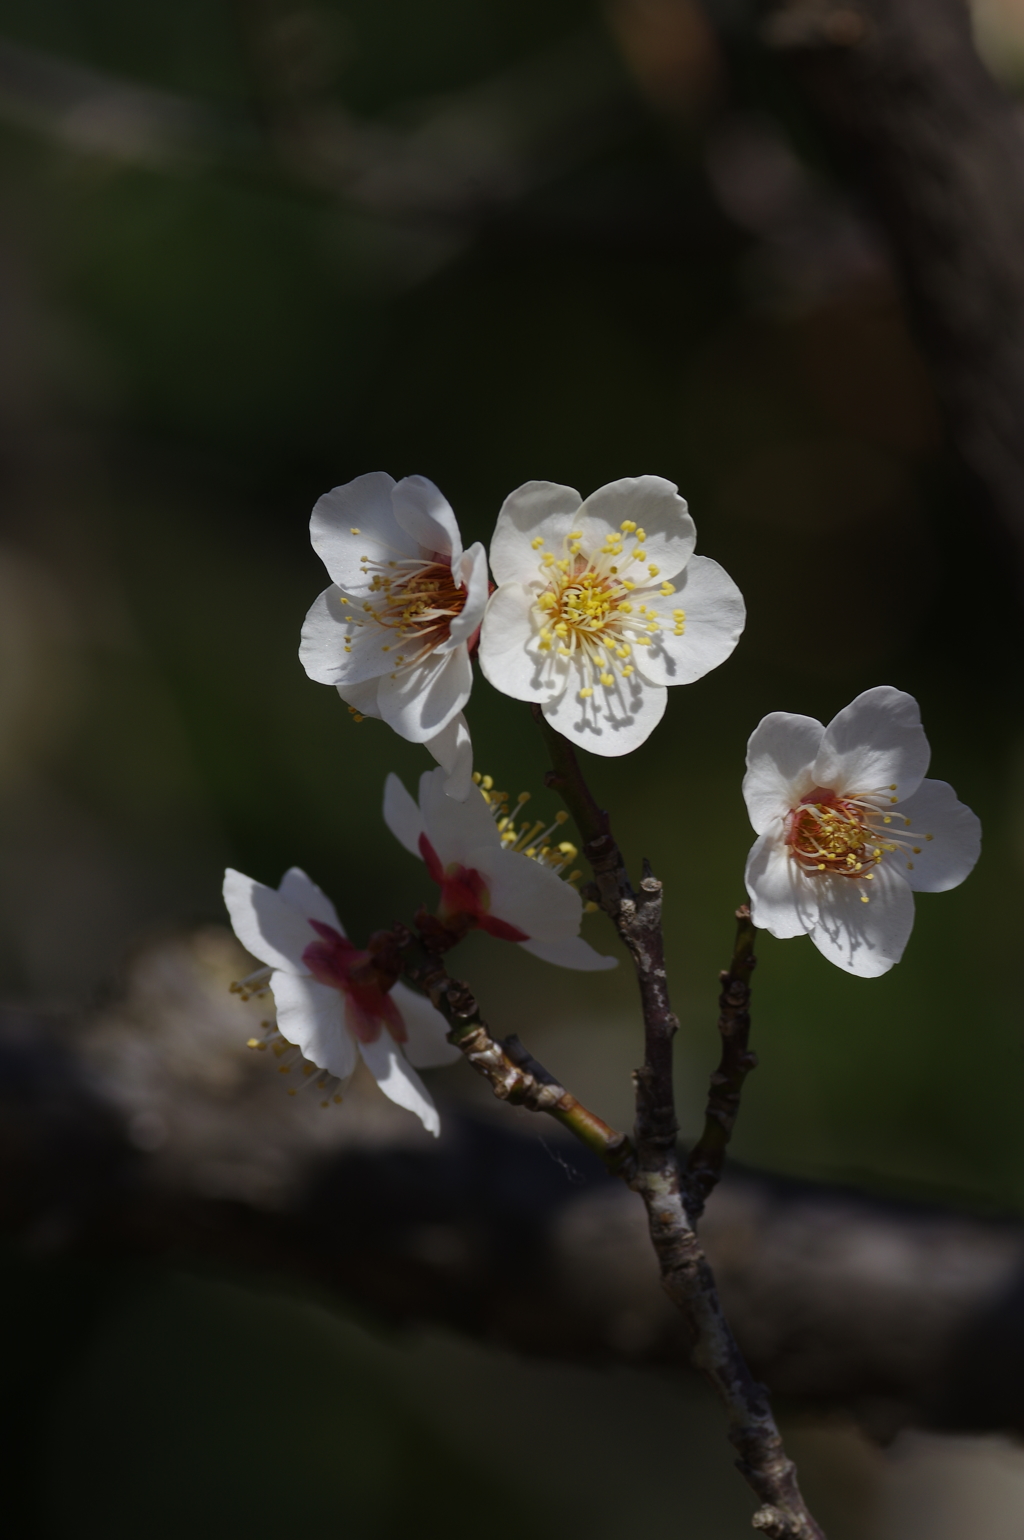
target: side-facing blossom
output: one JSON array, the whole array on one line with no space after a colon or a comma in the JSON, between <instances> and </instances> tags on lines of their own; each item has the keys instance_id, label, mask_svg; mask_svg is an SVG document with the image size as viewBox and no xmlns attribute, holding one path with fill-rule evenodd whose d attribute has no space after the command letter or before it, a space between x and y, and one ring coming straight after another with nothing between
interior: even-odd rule
<instances>
[{"instance_id":1,"label":"side-facing blossom","mask_svg":"<svg viewBox=\"0 0 1024 1540\"><path fill-rule=\"evenodd\" d=\"M395 774L390 774L385 785L384 818L390 830L407 850L423 859L440 892L437 916L454 931L478 928L498 938L515 942L537 957L576 970L593 971L615 967L616 959L598 954L578 935L583 909L579 893L559 872L571 847L548 842L561 820L542 833L540 825L510 842L503 837L501 809L474 788L463 803L444 795L442 771L434 770L420 777L418 804Z\"/></svg>"},{"instance_id":2,"label":"side-facing blossom","mask_svg":"<svg viewBox=\"0 0 1024 1540\"><path fill-rule=\"evenodd\" d=\"M439 1119L434 1103L414 1069L450 1064L461 1055L447 1040L445 1019L421 996L400 983L383 989L369 952L359 949L347 937L332 903L302 870L292 867L275 890L231 868L225 873L224 898L236 936L251 954L267 965L266 976L275 1001L280 1035L323 1073L327 1092L351 1078L360 1055L387 1098L416 1114L430 1133L439 1134Z\"/></svg>"},{"instance_id":3,"label":"side-facing blossom","mask_svg":"<svg viewBox=\"0 0 1024 1540\"><path fill-rule=\"evenodd\" d=\"M777 712L765 717L749 739L743 791L751 823L759 836L748 857L746 879L754 923L781 939L807 933L823 955L853 974L870 978L884 973L900 960L914 921L913 892L940 892L956 887L970 873L980 854L980 822L945 782L925 778L931 754L914 698L885 685L863 692L827 726L805 716Z\"/></svg>"},{"instance_id":4,"label":"side-facing blossom","mask_svg":"<svg viewBox=\"0 0 1024 1540\"><path fill-rule=\"evenodd\" d=\"M469 744L462 712L472 689L471 647L475 643L489 591L485 551L479 542L464 551L455 515L437 488L423 477L413 476L398 482L380 472L361 476L319 498L310 520L311 541L333 581L309 609L302 631L300 658L310 678L333 686L358 715L380 717L405 739L426 744L450 773L460 771L448 792L464 796L468 788L468 750L459 757L459 730Z\"/></svg>"},{"instance_id":5,"label":"side-facing blossom","mask_svg":"<svg viewBox=\"0 0 1024 1540\"><path fill-rule=\"evenodd\" d=\"M545 716L559 732L599 755L621 755L644 743L664 713L669 685L693 682L729 657L742 631L746 614L739 588L715 561L694 555L695 526L675 485L656 476L610 482L583 501L574 489L546 482L529 482L508 497L500 511L489 555L497 590L489 601L481 631L479 663L494 687L515 698L540 704Z\"/></svg>"}]
</instances>

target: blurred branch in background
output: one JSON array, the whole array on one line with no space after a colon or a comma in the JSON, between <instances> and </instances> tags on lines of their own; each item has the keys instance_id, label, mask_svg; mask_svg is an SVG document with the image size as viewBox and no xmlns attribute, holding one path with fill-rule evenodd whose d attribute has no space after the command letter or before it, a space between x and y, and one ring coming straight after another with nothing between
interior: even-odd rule
<instances>
[{"instance_id":1,"label":"blurred branch in background","mask_svg":"<svg viewBox=\"0 0 1024 1540\"><path fill-rule=\"evenodd\" d=\"M366 1084L354 1088L341 1115L319 1112L313 1096L286 1098L271 1055L239 1052L246 1021L256 1022L259 1001L242 1006L226 987L247 961L227 932L210 929L152 945L137 955L120 994L90 1020L72 1022L8 1011L0 1024L3 1228L8 1240L38 1262L107 1256L227 1264L299 1278L393 1325L437 1323L522 1352L566 1361L688 1367L689 1343L683 1320L662 1292L641 1205L577 1144L538 1140L498 1122L446 1111L446 1139L438 1146ZM955 1430L1024 1430L1024 1342L1018 1325L1024 1285L1024 1225L737 1170L726 1175L702 1223L702 1236L743 1351L785 1408L848 1413L885 1441L907 1425Z\"/></svg>"},{"instance_id":2,"label":"blurred branch in background","mask_svg":"<svg viewBox=\"0 0 1024 1540\"><path fill-rule=\"evenodd\" d=\"M1019 547L1024 547L1024 266L1024 129L1020 109L982 64L973 44L970 9L960 0L785 0L768 5L762 31L766 44L784 58L843 167L863 189L888 238L921 344L947 411L955 442Z\"/></svg>"}]
</instances>

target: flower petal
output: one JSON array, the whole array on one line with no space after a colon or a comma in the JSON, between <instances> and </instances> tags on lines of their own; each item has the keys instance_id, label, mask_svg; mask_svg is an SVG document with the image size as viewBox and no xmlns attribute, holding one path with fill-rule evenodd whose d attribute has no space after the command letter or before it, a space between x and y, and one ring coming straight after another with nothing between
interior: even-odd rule
<instances>
[{"instance_id":1,"label":"flower petal","mask_svg":"<svg viewBox=\"0 0 1024 1540\"><path fill-rule=\"evenodd\" d=\"M874 877L869 885L828 874L821 875L818 921L810 932L812 941L823 955L846 971L861 977L877 977L888 971L901 957L913 926L914 908L912 892L901 874L883 863L874 868ZM862 892L869 887L868 903L862 902Z\"/></svg>"},{"instance_id":2,"label":"flower petal","mask_svg":"<svg viewBox=\"0 0 1024 1540\"><path fill-rule=\"evenodd\" d=\"M344 1024L342 995L339 991L308 976L299 977L278 971L270 979L277 1010L277 1023L282 1036L298 1047L311 1062L344 1080L352 1074L356 1063L356 1045Z\"/></svg>"},{"instance_id":3,"label":"flower petal","mask_svg":"<svg viewBox=\"0 0 1024 1540\"><path fill-rule=\"evenodd\" d=\"M633 598L646 603L658 616L663 629L653 637L652 647L635 649L634 662L645 679L654 684L670 685L691 683L725 661L737 644L745 624L745 605L738 586L717 562L695 555L675 581L675 592L668 596L637 591ZM675 612L683 611L682 635L676 636Z\"/></svg>"},{"instance_id":4,"label":"flower petal","mask_svg":"<svg viewBox=\"0 0 1024 1540\"><path fill-rule=\"evenodd\" d=\"M386 826L404 848L417 857L421 857L419 841L425 830L425 824L418 805L397 775L392 772L387 776L384 794L383 815Z\"/></svg>"},{"instance_id":5,"label":"flower petal","mask_svg":"<svg viewBox=\"0 0 1024 1540\"><path fill-rule=\"evenodd\" d=\"M304 974L308 971L302 960L303 951L315 938L308 921L287 903L280 893L233 869L225 871L223 895L235 934L250 953L264 963L292 974Z\"/></svg>"},{"instance_id":6,"label":"flower petal","mask_svg":"<svg viewBox=\"0 0 1024 1540\"><path fill-rule=\"evenodd\" d=\"M344 938L346 934L332 902L301 868L292 867L284 874L277 891L289 906L307 919L314 919L330 925Z\"/></svg>"},{"instance_id":7,"label":"flower petal","mask_svg":"<svg viewBox=\"0 0 1024 1540\"><path fill-rule=\"evenodd\" d=\"M499 513L490 548L491 569L498 586L511 582L528 583L537 580L540 552L531 545L536 538L543 538L549 549L561 548L564 538L574 526L581 504L580 494L572 488L542 481L532 481L524 484L506 498Z\"/></svg>"},{"instance_id":8,"label":"flower petal","mask_svg":"<svg viewBox=\"0 0 1024 1540\"><path fill-rule=\"evenodd\" d=\"M912 696L888 686L879 686L862 693L827 726L813 770L816 784L851 796L891 790L901 802L916 791L927 771L931 751L921 724L918 704Z\"/></svg>"},{"instance_id":9,"label":"flower petal","mask_svg":"<svg viewBox=\"0 0 1024 1540\"><path fill-rule=\"evenodd\" d=\"M600 488L585 499L580 510L578 527L584 531L583 554L591 554L602 547L609 532L622 535L621 524L630 520L644 532L642 566L644 581L647 577L647 564L657 565L661 579L673 579L686 565L694 549L697 531L675 484L656 476L619 479ZM635 533L624 535L624 551L627 558L637 546ZM634 580L638 572L625 565L620 570Z\"/></svg>"},{"instance_id":10,"label":"flower petal","mask_svg":"<svg viewBox=\"0 0 1024 1540\"><path fill-rule=\"evenodd\" d=\"M356 684L343 683L337 686L338 695L360 715L379 720L381 714L377 702L379 683L379 677L374 677Z\"/></svg>"},{"instance_id":11,"label":"flower petal","mask_svg":"<svg viewBox=\"0 0 1024 1540\"><path fill-rule=\"evenodd\" d=\"M565 670L553 673L549 666L550 655L539 650L537 630L532 619L532 598L528 590L516 582L508 582L491 596L483 618L479 651L480 665L485 677L497 689L515 699L541 703L555 698L564 690Z\"/></svg>"},{"instance_id":12,"label":"flower petal","mask_svg":"<svg viewBox=\"0 0 1024 1540\"><path fill-rule=\"evenodd\" d=\"M416 1114L428 1131L436 1137L440 1130L440 1120L434 1103L416 1072L405 1059L395 1043L385 1032L374 1043L359 1043L359 1051L383 1093L396 1104Z\"/></svg>"},{"instance_id":13,"label":"flower petal","mask_svg":"<svg viewBox=\"0 0 1024 1540\"><path fill-rule=\"evenodd\" d=\"M753 923L781 940L810 932L817 920L818 906L815 881L802 872L790 856L781 836L781 830L777 827L760 835L751 850L746 864L745 883L751 905Z\"/></svg>"},{"instance_id":14,"label":"flower petal","mask_svg":"<svg viewBox=\"0 0 1024 1540\"><path fill-rule=\"evenodd\" d=\"M618 958L600 954L578 935L558 941L529 940L519 943L521 949L543 960L559 966L579 971L604 971L618 966Z\"/></svg>"},{"instance_id":15,"label":"flower petal","mask_svg":"<svg viewBox=\"0 0 1024 1540\"><path fill-rule=\"evenodd\" d=\"M308 675L315 681L340 687L349 687L386 673L395 667L391 653L395 634L364 614L360 606L348 601L338 588L332 587L320 594L308 612L302 628L299 657Z\"/></svg>"},{"instance_id":16,"label":"flower petal","mask_svg":"<svg viewBox=\"0 0 1024 1540\"><path fill-rule=\"evenodd\" d=\"M752 826L758 834L763 834L777 818L785 817L815 785L813 769L825 729L820 722L805 716L776 711L764 717L748 740L743 793Z\"/></svg>"},{"instance_id":17,"label":"flower petal","mask_svg":"<svg viewBox=\"0 0 1024 1540\"><path fill-rule=\"evenodd\" d=\"M445 793L445 771L435 770L422 774L419 785L419 804L427 837L444 866L456 861L468 866L475 864L469 858L476 853L492 853L501 849L501 838L483 795L477 787L472 788L463 802L457 802Z\"/></svg>"},{"instance_id":18,"label":"flower petal","mask_svg":"<svg viewBox=\"0 0 1024 1540\"><path fill-rule=\"evenodd\" d=\"M557 941L577 935L582 917L582 901L575 889L553 871L520 853L505 849L483 847L469 853L463 864L477 869L485 879L490 896L490 915L513 926L527 937L544 941Z\"/></svg>"},{"instance_id":19,"label":"flower petal","mask_svg":"<svg viewBox=\"0 0 1024 1540\"><path fill-rule=\"evenodd\" d=\"M601 686L593 687L593 695L582 701L579 696L583 676L577 669L570 673L570 685L559 698L542 704L544 716L558 732L575 744L601 756L617 756L630 752L646 741L664 714L668 692L664 686L647 685L635 674L626 682L616 676L614 685L607 688Z\"/></svg>"},{"instance_id":20,"label":"flower petal","mask_svg":"<svg viewBox=\"0 0 1024 1540\"><path fill-rule=\"evenodd\" d=\"M466 597L463 609L450 623L449 634L449 645L454 646L469 641L482 622L489 595L489 584L486 554L483 545L478 542L472 545L453 566L453 577L466 589Z\"/></svg>"},{"instance_id":21,"label":"flower petal","mask_svg":"<svg viewBox=\"0 0 1024 1540\"><path fill-rule=\"evenodd\" d=\"M310 522L311 543L326 567L334 583L347 591L361 596L368 592L373 577L363 572L367 557L374 563L384 563L398 555L415 554L410 541L395 520L392 501L393 478L381 471L360 476L322 496L315 505Z\"/></svg>"},{"instance_id":22,"label":"flower petal","mask_svg":"<svg viewBox=\"0 0 1024 1540\"><path fill-rule=\"evenodd\" d=\"M466 646L461 647L441 658L431 655L422 663L399 668L381 678L378 693L378 703L383 719L401 736L409 741L425 743L438 736L461 711L472 690L472 668Z\"/></svg>"},{"instance_id":23,"label":"flower petal","mask_svg":"<svg viewBox=\"0 0 1024 1540\"><path fill-rule=\"evenodd\" d=\"M404 1050L409 1062L419 1068L438 1067L451 1064L462 1057L461 1050L447 1041L448 1023L425 997L399 982L392 989L391 996L402 1017L407 1035Z\"/></svg>"},{"instance_id":24,"label":"flower petal","mask_svg":"<svg viewBox=\"0 0 1024 1540\"><path fill-rule=\"evenodd\" d=\"M419 545L423 554L442 560L454 568L462 555L462 541L453 510L434 483L419 475L404 478L395 485L392 494L394 516L401 529Z\"/></svg>"},{"instance_id":25,"label":"flower petal","mask_svg":"<svg viewBox=\"0 0 1024 1540\"><path fill-rule=\"evenodd\" d=\"M459 802L465 802L472 787L473 755L471 739L465 716L460 712L440 733L426 742L425 746L446 772L447 778L444 783L445 795Z\"/></svg>"},{"instance_id":26,"label":"flower petal","mask_svg":"<svg viewBox=\"0 0 1024 1540\"><path fill-rule=\"evenodd\" d=\"M980 854L981 822L970 808L958 801L952 787L941 781L925 779L916 792L893 810L893 827L899 830L900 814L910 821L901 838L916 835L908 851L885 858L897 864L912 891L930 892L948 891L961 883L974 867Z\"/></svg>"}]
</instances>

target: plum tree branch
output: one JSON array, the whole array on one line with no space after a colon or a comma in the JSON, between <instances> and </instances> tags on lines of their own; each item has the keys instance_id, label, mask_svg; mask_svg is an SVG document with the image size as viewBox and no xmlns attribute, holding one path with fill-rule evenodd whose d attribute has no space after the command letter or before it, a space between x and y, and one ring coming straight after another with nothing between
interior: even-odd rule
<instances>
[{"instance_id":1,"label":"plum tree branch","mask_svg":"<svg viewBox=\"0 0 1024 1540\"><path fill-rule=\"evenodd\" d=\"M731 1441L738 1451L737 1467L761 1501L752 1525L773 1540L825 1540L800 1493L795 1466L786 1455L765 1388L754 1379L723 1312L715 1279L688 1211L677 1151L678 1128L674 1100L672 1041L679 1027L669 999L662 927L662 885L645 860L639 890L634 890L608 818L591 793L572 745L551 728L536 705L533 714L545 738L553 764L546 783L561 794L579 829L601 903L632 957L640 993L644 1027L644 1063L635 1073L637 1170L629 1184L642 1198L664 1290L683 1315L692 1336L691 1361L710 1383L725 1408Z\"/></svg>"}]
</instances>

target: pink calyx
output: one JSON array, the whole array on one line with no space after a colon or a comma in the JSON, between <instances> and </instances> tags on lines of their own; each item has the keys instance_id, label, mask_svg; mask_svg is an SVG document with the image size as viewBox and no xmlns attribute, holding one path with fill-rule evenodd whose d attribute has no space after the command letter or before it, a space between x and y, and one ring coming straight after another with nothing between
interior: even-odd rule
<instances>
[{"instance_id":1,"label":"pink calyx","mask_svg":"<svg viewBox=\"0 0 1024 1540\"><path fill-rule=\"evenodd\" d=\"M407 1041L407 1031L401 1014L389 992L391 984L382 984L380 973L370 952L358 948L332 927L310 918L309 923L320 939L311 943L302 953L302 961L316 981L341 991L344 997L346 1025L359 1042L374 1043L385 1026L394 1041L401 1043Z\"/></svg>"},{"instance_id":2,"label":"pink calyx","mask_svg":"<svg viewBox=\"0 0 1024 1540\"><path fill-rule=\"evenodd\" d=\"M484 878L477 869L466 867L455 861L444 867L425 833L419 836L419 850L431 877L441 889L438 916L447 927L463 932L476 927L499 939L520 943L531 938L526 932L490 914L490 894Z\"/></svg>"}]
</instances>

